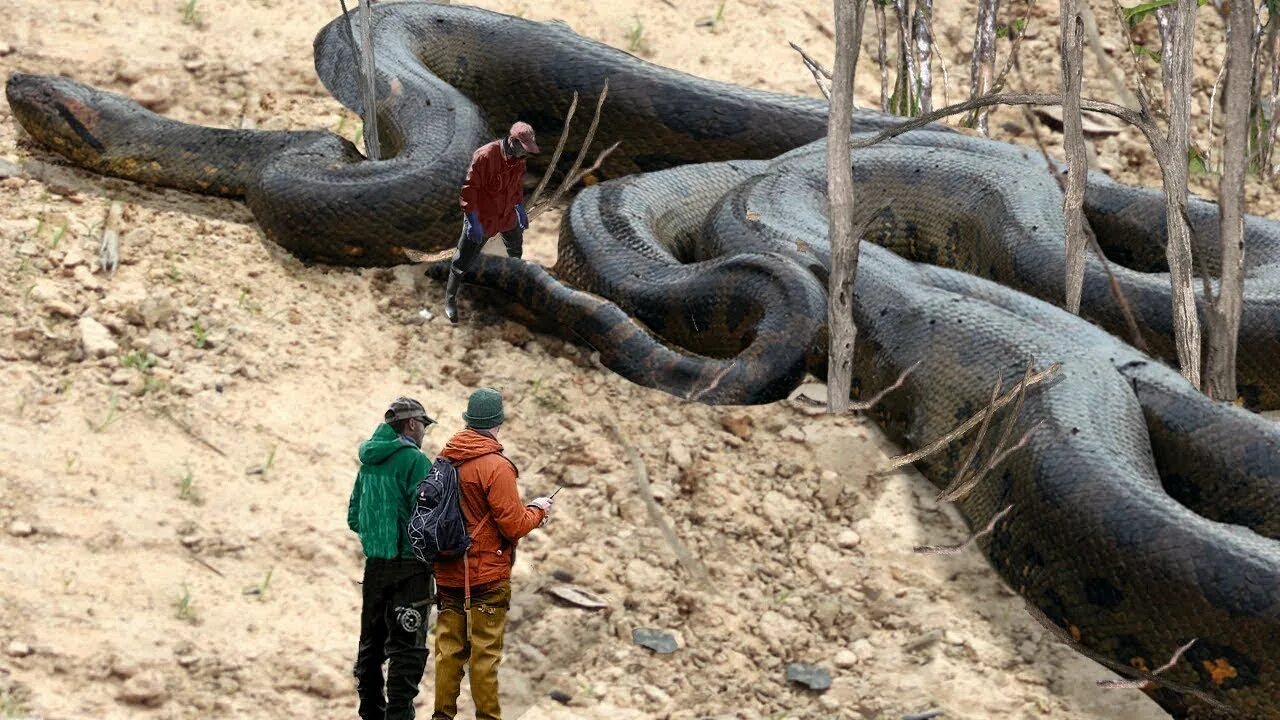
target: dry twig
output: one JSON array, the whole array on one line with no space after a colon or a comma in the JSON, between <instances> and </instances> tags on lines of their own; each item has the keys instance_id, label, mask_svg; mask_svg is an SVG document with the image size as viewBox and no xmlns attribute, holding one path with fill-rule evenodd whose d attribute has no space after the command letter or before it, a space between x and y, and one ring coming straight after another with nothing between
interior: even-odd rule
<instances>
[{"instance_id":1,"label":"dry twig","mask_svg":"<svg viewBox=\"0 0 1280 720\"><path fill-rule=\"evenodd\" d=\"M221 456L226 457L225 452L197 433L187 424L173 416L167 407L161 407L158 412L186 434L215 452Z\"/></svg>"},{"instance_id":2,"label":"dry twig","mask_svg":"<svg viewBox=\"0 0 1280 720\"><path fill-rule=\"evenodd\" d=\"M831 96L829 88L831 78L831 74L820 62L813 58L800 46L794 42L789 42L789 46L802 56L802 61L811 73L818 88L829 102ZM824 85L824 78L826 81Z\"/></svg>"},{"instance_id":3,"label":"dry twig","mask_svg":"<svg viewBox=\"0 0 1280 720\"><path fill-rule=\"evenodd\" d=\"M891 458L888 466L871 474L880 476L929 456L947 446L956 439L985 421L987 416L998 411L1018 396L1021 386L996 398L992 404L937 440L916 451ZM1062 362L1055 362L1046 369L1028 376L1025 381L1025 390L1037 385L1056 374L1062 367Z\"/></svg>"},{"instance_id":4,"label":"dry twig","mask_svg":"<svg viewBox=\"0 0 1280 720\"><path fill-rule=\"evenodd\" d=\"M694 557L662 515L652 492L643 460L636 448L625 441L618 427L611 423L607 426L617 443L625 449L633 470L633 476L640 495L645 504L652 521L659 529L678 560L687 573L706 587L710 588L710 577L704 566Z\"/></svg>"},{"instance_id":5,"label":"dry twig","mask_svg":"<svg viewBox=\"0 0 1280 720\"><path fill-rule=\"evenodd\" d=\"M973 534L964 542L956 545L928 546L914 546L913 551L920 554L953 555L959 554L982 537L992 532L997 522L1010 512L1014 506L1010 504L997 514L993 516L983 530Z\"/></svg>"},{"instance_id":6,"label":"dry twig","mask_svg":"<svg viewBox=\"0 0 1280 720\"><path fill-rule=\"evenodd\" d=\"M119 201L111 201L106 219L104 220L99 252L99 267L104 271L112 273L117 269L119 262L119 234L118 227L121 221L123 213L123 204Z\"/></svg>"}]
</instances>

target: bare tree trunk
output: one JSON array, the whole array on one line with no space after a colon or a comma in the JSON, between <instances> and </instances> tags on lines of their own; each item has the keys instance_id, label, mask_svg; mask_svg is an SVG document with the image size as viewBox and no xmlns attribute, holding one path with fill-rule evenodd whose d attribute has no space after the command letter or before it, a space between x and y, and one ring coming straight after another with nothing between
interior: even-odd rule
<instances>
[{"instance_id":1,"label":"bare tree trunk","mask_svg":"<svg viewBox=\"0 0 1280 720\"><path fill-rule=\"evenodd\" d=\"M979 8L974 46L971 62L971 97L980 97L992 91L996 53L996 35L995 30L998 5L998 0L979 0ZM976 110L976 127L982 135L989 136L988 123L988 107Z\"/></svg>"},{"instance_id":2,"label":"bare tree trunk","mask_svg":"<svg viewBox=\"0 0 1280 720\"><path fill-rule=\"evenodd\" d=\"M913 109L915 105L913 99L917 96L915 62L909 40L911 36L910 27L910 0L893 0L898 23L899 57L899 64L895 95L895 105L893 111L900 115L909 116L914 115Z\"/></svg>"},{"instance_id":3,"label":"bare tree trunk","mask_svg":"<svg viewBox=\"0 0 1280 720\"><path fill-rule=\"evenodd\" d=\"M925 114L932 111L932 76L931 72L932 52L931 24L932 16L932 0L917 0L917 7L913 17L913 28L916 56L916 66L918 70L919 89L918 93L920 112Z\"/></svg>"},{"instance_id":4,"label":"bare tree trunk","mask_svg":"<svg viewBox=\"0 0 1280 720\"><path fill-rule=\"evenodd\" d=\"M1270 126L1262 166L1262 174L1265 179L1270 180L1274 174L1274 168L1272 164L1272 156L1277 139L1280 138L1280 34L1278 30L1280 23L1268 8L1268 18L1267 23L1271 81L1270 98Z\"/></svg>"},{"instance_id":5,"label":"bare tree trunk","mask_svg":"<svg viewBox=\"0 0 1280 720\"><path fill-rule=\"evenodd\" d=\"M860 236L854 233L853 214L854 210L851 153L848 141L852 124L853 88L865 10L865 0L834 0L836 54L833 73L828 129L828 147L829 239L831 251L831 272L829 278L828 318L829 342L828 365L828 408L831 413L842 413L849 409L853 352L856 333L852 311L854 278L856 274Z\"/></svg>"},{"instance_id":6,"label":"bare tree trunk","mask_svg":"<svg viewBox=\"0 0 1280 720\"><path fill-rule=\"evenodd\" d=\"M1158 26L1161 39L1161 63L1162 77L1168 77L1172 75L1171 64L1174 58L1171 49L1175 42L1173 35L1176 31L1174 14L1181 13L1182 0L1177 0L1177 4L1173 6L1165 6L1156 10L1155 17ZM1167 113L1172 100L1170 87L1167 81L1163 84L1164 104Z\"/></svg>"},{"instance_id":7,"label":"bare tree trunk","mask_svg":"<svg viewBox=\"0 0 1280 720\"><path fill-rule=\"evenodd\" d=\"M1060 44L1063 96L1064 149L1068 166L1068 174L1064 199L1064 211L1066 231L1066 267L1065 271L1066 309L1073 314L1079 314L1084 273L1086 242L1084 231L1083 201L1088 167L1082 125L1081 94L1083 62L1084 21L1078 9L1077 0L1061 0L1060 11L1061 40Z\"/></svg>"},{"instance_id":8,"label":"bare tree trunk","mask_svg":"<svg viewBox=\"0 0 1280 720\"><path fill-rule=\"evenodd\" d=\"M1186 215L1188 191L1189 110L1193 64L1195 14L1197 7L1197 0L1178 0L1176 6L1162 8L1168 28L1166 45L1162 48L1163 80L1168 112L1168 129L1166 151L1161 161L1167 209L1168 239L1166 253L1171 276L1175 343L1182 375L1198 390L1201 386L1201 333L1192 284L1191 237Z\"/></svg>"},{"instance_id":9,"label":"bare tree trunk","mask_svg":"<svg viewBox=\"0 0 1280 720\"><path fill-rule=\"evenodd\" d=\"M375 161L380 159L380 149L377 122L377 104L373 42L373 23L372 0L360 0L358 16L361 31L361 61L364 79L363 91L364 105L363 132L366 156Z\"/></svg>"},{"instance_id":10,"label":"bare tree trunk","mask_svg":"<svg viewBox=\"0 0 1280 720\"><path fill-rule=\"evenodd\" d=\"M1216 300L1208 305L1213 321L1208 323L1209 340L1205 374L1205 391L1216 400L1235 401L1237 394L1235 377L1237 341L1242 303L1244 238L1243 234L1244 184L1248 161L1246 157L1253 77L1253 2L1231 2L1228 14L1228 35L1223 158L1223 174L1219 184L1220 232L1222 266L1220 286Z\"/></svg>"},{"instance_id":11,"label":"bare tree trunk","mask_svg":"<svg viewBox=\"0 0 1280 720\"><path fill-rule=\"evenodd\" d=\"M881 81L880 103L881 111L886 113L890 112L889 99L889 88L887 65L887 31L885 18L884 5L881 0L871 0L874 7L878 39L878 58Z\"/></svg>"}]
</instances>

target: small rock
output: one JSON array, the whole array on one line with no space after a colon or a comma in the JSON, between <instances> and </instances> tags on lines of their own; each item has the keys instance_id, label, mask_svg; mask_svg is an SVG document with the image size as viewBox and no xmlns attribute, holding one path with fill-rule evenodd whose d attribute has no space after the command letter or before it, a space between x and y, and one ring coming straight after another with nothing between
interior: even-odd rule
<instances>
[{"instance_id":1,"label":"small rock","mask_svg":"<svg viewBox=\"0 0 1280 720\"><path fill-rule=\"evenodd\" d=\"M112 660L110 667L110 673L113 675L123 679L131 678L141 672L141 666L134 660L126 658L117 657Z\"/></svg>"},{"instance_id":2,"label":"small rock","mask_svg":"<svg viewBox=\"0 0 1280 720\"><path fill-rule=\"evenodd\" d=\"M140 705L153 707L164 703L168 698L164 676L155 670L148 670L139 673L125 681L117 695L117 699L127 704Z\"/></svg>"},{"instance_id":3,"label":"small rock","mask_svg":"<svg viewBox=\"0 0 1280 720\"><path fill-rule=\"evenodd\" d=\"M660 654L667 654L674 653L679 647L675 637L667 631L651 628L635 628L632 633L632 640L637 645L651 649Z\"/></svg>"},{"instance_id":4,"label":"small rock","mask_svg":"<svg viewBox=\"0 0 1280 720\"><path fill-rule=\"evenodd\" d=\"M173 90L172 84L167 76L157 74L143 77L131 85L129 93L136 102L153 111L158 112L166 110L172 106L173 102L172 96Z\"/></svg>"},{"instance_id":5,"label":"small rock","mask_svg":"<svg viewBox=\"0 0 1280 720\"><path fill-rule=\"evenodd\" d=\"M31 523L20 520L15 520L8 526L8 531L11 536L18 537L28 537L32 535L36 532Z\"/></svg>"},{"instance_id":6,"label":"small rock","mask_svg":"<svg viewBox=\"0 0 1280 720\"><path fill-rule=\"evenodd\" d=\"M0 179L22 176L22 168L17 164L4 158L0 158ZM4 47L1 43L0 47Z\"/></svg>"},{"instance_id":7,"label":"small rock","mask_svg":"<svg viewBox=\"0 0 1280 720\"><path fill-rule=\"evenodd\" d=\"M173 342L168 335L157 332L153 332L148 335L147 342L149 348L149 352L157 357L166 358L172 353L174 346Z\"/></svg>"},{"instance_id":8,"label":"small rock","mask_svg":"<svg viewBox=\"0 0 1280 720\"><path fill-rule=\"evenodd\" d=\"M33 257L39 253L39 249L35 242L31 241L27 241L20 244L17 249L17 253L22 256L29 257Z\"/></svg>"},{"instance_id":9,"label":"small rock","mask_svg":"<svg viewBox=\"0 0 1280 720\"><path fill-rule=\"evenodd\" d=\"M134 376L134 372L127 368L121 368L114 371L110 376L109 381L115 385L126 385Z\"/></svg>"},{"instance_id":10,"label":"small rock","mask_svg":"<svg viewBox=\"0 0 1280 720\"><path fill-rule=\"evenodd\" d=\"M782 462L777 465L775 473L779 478L788 479L793 477L800 472L801 468L798 464L790 462Z\"/></svg>"},{"instance_id":11,"label":"small rock","mask_svg":"<svg viewBox=\"0 0 1280 720\"><path fill-rule=\"evenodd\" d=\"M820 480L817 495L818 500L827 511L835 510L845 486L844 482L837 473L830 471L824 471Z\"/></svg>"},{"instance_id":12,"label":"small rock","mask_svg":"<svg viewBox=\"0 0 1280 720\"><path fill-rule=\"evenodd\" d=\"M79 319L78 326L81 337L81 341L86 355L92 357L103 357L116 354L120 348L112 338L109 330L91 317L86 316Z\"/></svg>"},{"instance_id":13,"label":"small rock","mask_svg":"<svg viewBox=\"0 0 1280 720\"><path fill-rule=\"evenodd\" d=\"M44 305L43 309L47 314L64 317L77 317L80 313L75 307L64 301L50 301Z\"/></svg>"},{"instance_id":14,"label":"small rock","mask_svg":"<svg viewBox=\"0 0 1280 720\"><path fill-rule=\"evenodd\" d=\"M845 529L838 534L836 538L837 545L842 548L850 548L855 547L860 543L861 539L858 533L851 529Z\"/></svg>"},{"instance_id":15,"label":"small rock","mask_svg":"<svg viewBox=\"0 0 1280 720\"><path fill-rule=\"evenodd\" d=\"M643 694L650 703L661 706L665 705L671 702L671 698L669 694L654 685L646 685L641 688Z\"/></svg>"},{"instance_id":16,"label":"small rock","mask_svg":"<svg viewBox=\"0 0 1280 720\"><path fill-rule=\"evenodd\" d=\"M32 654L33 650L28 644L16 640L9 643L6 649L7 656L15 657L26 657Z\"/></svg>"},{"instance_id":17,"label":"small rock","mask_svg":"<svg viewBox=\"0 0 1280 720\"><path fill-rule=\"evenodd\" d=\"M62 266L68 268L74 268L86 264L87 260L82 249L73 245L62 259Z\"/></svg>"},{"instance_id":18,"label":"small rock","mask_svg":"<svg viewBox=\"0 0 1280 720\"><path fill-rule=\"evenodd\" d=\"M721 416L720 421L723 428L728 432L743 440L750 440L752 432L753 421L750 416L733 413L729 413Z\"/></svg>"},{"instance_id":19,"label":"small rock","mask_svg":"<svg viewBox=\"0 0 1280 720\"><path fill-rule=\"evenodd\" d=\"M91 270L87 267L83 265L77 265L73 271L73 277L84 288L90 290L97 290L101 288L102 284L98 278L94 276Z\"/></svg>"},{"instance_id":20,"label":"small rock","mask_svg":"<svg viewBox=\"0 0 1280 720\"><path fill-rule=\"evenodd\" d=\"M800 443L804 443L808 440L805 431L793 425L787 425L779 434L781 438Z\"/></svg>"},{"instance_id":21,"label":"small rock","mask_svg":"<svg viewBox=\"0 0 1280 720\"><path fill-rule=\"evenodd\" d=\"M692 457L688 448L678 440L672 440L668 448L667 455L672 463L682 470L687 469L692 465Z\"/></svg>"},{"instance_id":22,"label":"small rock","mask_svg":"<svg viewBox=\"0 0 1280 720\"><path fill-rule=\"evenodd\" d=\"M27 295L33 300L43 305L62 300L62 295L60 287L53 281L46 279L41 279L34 284Z\"/></svg>"},{"instance_id":23,"label":"small rock","mask_svg":"<svg viewBox=\"0 0 1280 720\"><path fill-rule=\"evenodd\" d=\"M837 652L833 659L834 664L840 668L849 668L855 666L859 661L858 656L852 651L846 648Z\"/></svg>"},{"instance_id":24,"label":"small rock","mask_svg":"<svg viewBox=\"0 0 1280 720\"><path fill-rule=\"evenodd\" d=\"M827 670L819 666L806 663L789 663L786 667L785 675L788 682L794 682L804 685L810 689L822 691L831 688L831 676Z\"/></svg>"},{"instance_id":25,"label":"small rock","mask_svg":"<svg viewBox=\"0 0 1280 720\"><path fill-rule=\"evenodd\" d=\"M347 693L349 683L346 678L330 667L315 664L311 669L306 680L305 689L310 694L327 699L332 699L341 697Z\"/></svg>"}]
</instances>

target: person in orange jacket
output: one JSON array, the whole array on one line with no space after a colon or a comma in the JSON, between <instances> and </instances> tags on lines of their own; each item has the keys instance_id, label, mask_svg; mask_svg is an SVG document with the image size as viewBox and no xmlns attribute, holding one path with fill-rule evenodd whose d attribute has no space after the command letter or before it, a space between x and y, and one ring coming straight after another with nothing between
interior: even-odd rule
<instances>
[{"instance_id":1,"label":"person in orange jacket","mask_svg":"<svg viewBox=\"0 0 1280 720\"><path fill-rule=\"evenodd\" d=\"M464 219L463 229L453 258L445 295L445 313L451 323L458 321L457 298L463 274L472 269L488 237L501 233L509 257L522 258L523 232L529 223L523 200L523 180L526 169L526 155L539 153L533 128L525 122L516 122L511 127L507 136L483 145L474 152L460 196Z\"/></svg>"},{"instance_id":2,"label":"person in orange jacket","mask_svg":"<svg viewBox=\"0 0 1280 720\"><path fill-rule=\"evenodd\" d=\"M498 666L501 660L511 592L510 579L518 540L546 522L553 502L550 497L538 497L525 505L517 485L518 469L504 454L496 435L504 420L502 397L494 388L480 388L471 394L463 418L467 427L453 436L440 454L457 467L463 515L473 543L462 559L436 562L437 608L434 720L451 720L457 715L457 702L465 666L470 665L470 685L478 720L501 720L498 687Z\"/></svg>"}]
</instances>

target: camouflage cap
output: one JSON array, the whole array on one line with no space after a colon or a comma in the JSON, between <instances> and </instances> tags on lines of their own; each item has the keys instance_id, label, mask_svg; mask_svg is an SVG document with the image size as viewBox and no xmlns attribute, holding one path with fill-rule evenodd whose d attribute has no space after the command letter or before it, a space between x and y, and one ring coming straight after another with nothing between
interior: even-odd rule
<instances>
[{"instance_id":1,"label":"camouflage cap","mask_svg":"<svg viewBox=\"0 0 1280 720\"><path fill-rule=\"evenodd\" d=\"M428 425L436 423L427 413L421 403L412 398L402 396L394 400L384 414L384 422L389 423L412 418L424 418Z\"/></svg>"}]
</instances>

